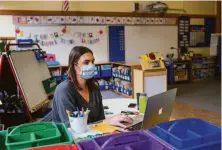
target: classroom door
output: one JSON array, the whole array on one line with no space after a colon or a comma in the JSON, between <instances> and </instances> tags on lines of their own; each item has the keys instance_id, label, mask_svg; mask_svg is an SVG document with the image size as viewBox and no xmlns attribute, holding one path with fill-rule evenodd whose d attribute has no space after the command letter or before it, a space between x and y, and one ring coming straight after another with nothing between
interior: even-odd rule
<instances>
[{"instance_id":1,"label":"classroom door","mask_svg":"<svg viewBox=\"0 0 222 150\"><path fill-rule=\"evenodd\" d=\"M109 26L109 60L110 62L119 61L125 61L125 39L124 26Z\"/></svg>"}]
</instances>

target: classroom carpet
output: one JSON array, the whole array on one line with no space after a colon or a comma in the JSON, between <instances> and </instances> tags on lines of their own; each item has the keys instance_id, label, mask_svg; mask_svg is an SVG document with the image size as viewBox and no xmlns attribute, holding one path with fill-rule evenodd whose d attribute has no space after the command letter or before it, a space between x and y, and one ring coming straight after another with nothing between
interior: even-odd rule
<instances>
[{"instance_id":1,"label":"classroom carpet","mask_svg":"<svg viewBox=\"0 0 222 150\"><path fill-rule=\"evenodd\" d=\"M218 77L214 79L198 81L194 81L189 83L182 83L170 85L168 85L168 89L176 88L178 89L177 93L176 100L179 101L190 104L197 107L219 114L221 114L221 81Z\"/></svg>"}]
</instances>

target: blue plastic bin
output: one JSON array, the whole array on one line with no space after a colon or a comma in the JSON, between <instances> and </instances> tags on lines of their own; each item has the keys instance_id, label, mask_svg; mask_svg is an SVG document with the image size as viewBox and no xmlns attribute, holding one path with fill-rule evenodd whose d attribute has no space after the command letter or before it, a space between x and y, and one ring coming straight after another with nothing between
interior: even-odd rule
<instances>
[{"instance_id":1,"label":"blue plastic bin","mask_svg":"<svg viewBox=\"0 0 222 150\"><path fill-rule=\"evenodd\" d=\"M62 80L65 80L69 77L67 76L69 75L65 74L63 75L62 76Z\"/></svg>"},{"instance_id":2,"label":"blue plastic bin","mask_svg":"<svg viewBox=\"0 0 222 150\"><path fill-rule=\"evenodd\" d=\"M101 90L105 90L105 85L99 85L100 89Z\"/></svg>"},{"instance_id":3,"label":"blue plastic bin","mask_svg":"<svg viewBox=\"0 0 222 150\"><path fill-rule=\"evenodd\" d=\"M171 148L165 145L164 145L157 141L144 131L140 130L139 131L129 132L122 133L104 136L96 138L92 140L85 141L81 141L75 145L78 147L78 150L171 150Z\"/></svg>"},{"instance_id":4,"label":"blue plastic bin","mask_svg":"<svg viewBox=\"0 0 222 150\"><path fill-rule=\"evenodd\" d=\"M148 129L148 133L149 133L156 137L160 139L174 148L180 150L200 150L198 149L205 150L211 149L214 150L220 150L221 142L221 128L206 121L200 119L192 118L188 118L186 119L178 120L167 122L161 123L157 125L153 128Z\"/></svg>"},{"instance_id":5,"label":"blue plastic bin","mask_svg":"<svg viewBox=\"0 0 222 150\"><path fill-rule=\"evenodd\" d=\"M101 77L111 77L112 75L112 69L109 69L105 70L101 70Z\"/></svg>"},{"instance_id":6,"label":"blue plastic bin","mask_svg":"<svg viewBox=\"0 0 222 150\"><path fill-rule=\"evenodd\" d=\"M62 80L62 76L60 75L58 76L53 76L55 77L57 81L61 81Z\"/></svg>"},{"instance_id":7,"label":"blue plastic bin","mask_svg":"<svg viewBox=\"0 0 222 150\"><path fill-rule=\"evenodd\" d=\"M113 86L115 85L109 84L109 89L113 89Z\"/></svg>"},{"instance_id":8,"label":"blue plastic bin","mask_svg":"<svg viewBox=\"0 0 222 150\"><path fill-rule=\"evenodd\" d=\"M131 96L132 94L132 90L127 89L126 92L127 95Z\"/></svg>"},{"instance_id":9,"label":"blue plastic bin","mask_svg":"<svg viewBox=\"0 0 222 150\"><path fill-rule=\"evenodd\" d=\"M95 73L94 78L100 78L101 77L100 72L100 70L96 70Z\"/></svg>"}]
</instances>

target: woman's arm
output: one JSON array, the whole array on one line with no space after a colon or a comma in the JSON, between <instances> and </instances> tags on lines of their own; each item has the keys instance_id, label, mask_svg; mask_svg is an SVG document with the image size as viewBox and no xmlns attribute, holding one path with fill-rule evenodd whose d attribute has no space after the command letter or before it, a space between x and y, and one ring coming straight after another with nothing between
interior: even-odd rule
<instances>
[{"instance_id":1,"label":"woman's arm","mask_svg":"<svg viewBox=\"0 0 222 150\"><path fill-rule=\"evenodd\" d=\"M58 89L57 89L54 95L54 104L57 106L53 106L54 111L55 111L58 116L54 117L56 118L60 118L59 119L63 124L64 122L67 126L71 126L69 124L69 120L68 116L66 112L66 110L68 110L72 112L75 111L75 106L76 104L74 99L73 94L71 90L67 88L60 88ZM56 121L55 119L54 121Z\"/></svg>"},{"instance_id":2,"label":"woman's arm","mask_svg":"<svg viewBox=\"0 0 222 150\"><path fill-rule=\"evenodd\" d=\"M100 104L98 105L100 106L99 111L100 109L99 114L100 112L99 120L104 120L105 118L104 110L102 100L102 96L100 90L99 92L99 98L100 96L99 100Z\"/></svg>"}]
</instances>

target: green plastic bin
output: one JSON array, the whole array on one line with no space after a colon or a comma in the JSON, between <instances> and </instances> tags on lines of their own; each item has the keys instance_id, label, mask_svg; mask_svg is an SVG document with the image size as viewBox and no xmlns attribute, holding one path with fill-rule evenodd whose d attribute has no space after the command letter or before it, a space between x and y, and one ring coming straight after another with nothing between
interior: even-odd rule
<instances>
[{"instance_id":1,"label":"green plastic bin","mask_svg":"<svg viewBox=\"0 0 222 150\"><path fill-rule=\"evenodd\" d=\"M52 77L43 81L42 82L44 88L46 93L48 94L54 91L57 85L57 82L55 77Z\"/></svg>"},{"instance_id":2,"label":"green plastic bin","mask_svg":"<svg viewBox=\"0 0 222 150\"><path fill-rule=\"evenodd\" d=\"M7 130L2 130L4 131L0 131L0 150L7 150L7 146L6 148L5 144L7 132Z\"/></svg>"},{"instance_id":3,"label":"green plastic bin","mask_svg":"<svg viewBox=\"0 0 222 150\"><path fill-rule=\"evenodd\" d=\"M14 127L12 127L8 128L7 133L6 141L5 144L9 150L19 149L24 148L39 146L41 146L51 144L55 144L60 142L61 134L55 123L51 122L37 122L33 123L30 123L24 124Z\"/></svg>"}]
</instances>

